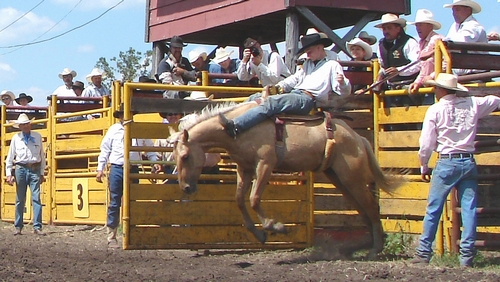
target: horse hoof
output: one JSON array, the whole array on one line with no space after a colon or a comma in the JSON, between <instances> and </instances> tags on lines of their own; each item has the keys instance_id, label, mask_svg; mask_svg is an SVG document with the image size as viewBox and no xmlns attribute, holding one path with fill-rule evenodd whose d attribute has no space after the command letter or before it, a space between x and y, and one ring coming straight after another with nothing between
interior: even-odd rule
<instances>
[{"instance_id":1,"label":"horse hoof","mask_svg":"<svg viewBox=\"0 0 500 282\"><path fill-rule=\"evenodd\" d=\"M264 231L262 231L256 234L255 235L258 240L261 244L265 244L267 240L267 233Z\"/></svg>"},{"instance_id":2,"label":"horse hoof","mask_svg":"<svg viewBox=\"0 0 500 282\"><path fill-rule=\"evenodd\" d=\"M284 224L280 222L273 224L273 230L278 233L287 234L287 230Z\"/></svg>"},{"instance_id":3,"label":"horse hoof","mask_svg":"<svg viewBox=\"0 0 500 282\"><path fill-rule=\"evenodd\" d=\"M377 250L375 250L371 249L367 256L368 261L369 260L375 260L377 256L378 253Z\"/></svg>"}]
</instances>

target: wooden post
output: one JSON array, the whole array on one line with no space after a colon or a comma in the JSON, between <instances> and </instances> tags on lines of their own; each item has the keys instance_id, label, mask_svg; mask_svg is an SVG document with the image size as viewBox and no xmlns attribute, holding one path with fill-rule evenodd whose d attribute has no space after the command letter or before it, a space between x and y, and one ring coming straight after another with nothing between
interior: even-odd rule
<instances>
[{"instance_id":1,"label":"wooden post","mask_svg":"<svg viewBox=\"0 0 500 282\"><path fill-rule=\"evenodd\" d=\"M152 68L151 73L153 77L157 74L157 69L160 61L163 59L164 55L164 43L163 41L159 41L157 42L153 42L153 46L152 63Z\"/></svg>"},{"instance_id":2,"label":"wooden post","mask_svg":"<svg viewBox=\"0 0 500 282\"><path fill-rule=\"evenodd\" d=\"M298 50L299 26L298 16L296 11L291 10L287 14L286 19L285 40L286 42L285 47L286 45L285 63L291 72L294 73L296 68L296 63L295 61L296 53Z\"/></svg>"}]
</instances>

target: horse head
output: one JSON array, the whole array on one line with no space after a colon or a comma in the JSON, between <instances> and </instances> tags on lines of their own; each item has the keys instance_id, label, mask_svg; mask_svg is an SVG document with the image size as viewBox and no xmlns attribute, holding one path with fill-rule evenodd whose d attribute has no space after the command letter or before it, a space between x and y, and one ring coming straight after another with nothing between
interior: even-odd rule
<instances>
[{"instance_id":1,"label":"horse head","mask_svg":"<svg viewBox=\"0 0 500 282\"><path fill-rule=\"evenodd\" d=\"M190 142L188 131L186 130L179 132L174 141L173 139L174 146L174 158L177 166L179 187L187 194L191 194L197 191L197 182L201 173L205 159L205 154L200 144L196 142Z\"/></svg>"}]
</instances>

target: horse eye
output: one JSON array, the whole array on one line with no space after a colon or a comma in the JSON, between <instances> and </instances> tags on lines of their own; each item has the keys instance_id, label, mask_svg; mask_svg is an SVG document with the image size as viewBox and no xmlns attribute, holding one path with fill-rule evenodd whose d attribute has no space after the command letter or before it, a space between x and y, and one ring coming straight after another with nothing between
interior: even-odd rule
<instances>
[{"instance_id":1,"label":"horse eye","mask_svg":"<svg viewBox=\"0 0 500 282\"><path fill-rule=\"evenodd\" d=\"M187 160L189 156L188 154L184 154L181 158L184 160Z\"/></svg>"}]
</instances>

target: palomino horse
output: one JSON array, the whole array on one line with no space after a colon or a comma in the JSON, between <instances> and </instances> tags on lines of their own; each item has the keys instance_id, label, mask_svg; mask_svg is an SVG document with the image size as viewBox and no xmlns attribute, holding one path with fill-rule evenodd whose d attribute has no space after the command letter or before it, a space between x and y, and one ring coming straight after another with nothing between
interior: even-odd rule
<instances>
[{"instance_id":1,"label":"palomino horse","mask_svg":"<svg viewBox=\"0 0 500 282\"><path fill-rule=\"evenodd\" d=\"M218 121L218 113L223 113L229 118L234 118L257 104L253 102L204 110L194 121L180 124L181 131L172 135L170 141L174 143L174 157L177 164L179 185L184 192L193 194L197 189L197 184L205 158L205 152L214 147L226 149L231 158L237 165L237 180L236 201L244 219L246 228L263 244L267 240L266 230L281 233L287 233L284 224L266 217L260 205L261 196L273 170L294 172L305 171L323 171L328 178L355 206L370 229L373 239L373 246L369 254L372 258L383 249L384 237L380 216L378 203L368 184L375 183L379 188L389 193L395 190L399 184L383 173L376 160L368 141L360 136L341 120L332 119L334 140L328 140L324 120L301 122L290 122L285 125L284 138L284 157L279 161L275 146L275 125L270 119L242 133L235 139L228 136ZM257 214L262 223L264 230L257 229L247 210L244 198L254 180L250 196L251 207Z\"/></svg>"}]
</instances>

